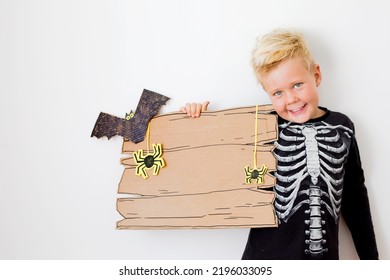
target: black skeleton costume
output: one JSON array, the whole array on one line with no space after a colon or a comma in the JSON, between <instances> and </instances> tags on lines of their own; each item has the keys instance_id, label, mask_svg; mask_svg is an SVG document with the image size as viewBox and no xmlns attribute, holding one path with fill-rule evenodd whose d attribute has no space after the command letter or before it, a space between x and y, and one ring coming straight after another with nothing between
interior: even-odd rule
<instances>
[{"instance_id":1,"label":"black skeleton costume","mask_svg":"<svg viewBox=\"0 0 390 280\"><path fill-rule=\"evenodd\" d=\"M288 122L279 117L279 136L274 153L278 161L278 166L275 175L277 179L277 183L274 189L276 193L275 210L279 220L279 228L263 228L251 229L242 259L339 259L338 245L339 221L340 214L342 214L351 232L358 255L362 259L378 259L378 254L367 192L357 144L354 134L354 125L348 117L340 113L330 111L325 108L320 108L326 112L324 116L314 119L302 124Z\"/></svg>"}]
</instances>

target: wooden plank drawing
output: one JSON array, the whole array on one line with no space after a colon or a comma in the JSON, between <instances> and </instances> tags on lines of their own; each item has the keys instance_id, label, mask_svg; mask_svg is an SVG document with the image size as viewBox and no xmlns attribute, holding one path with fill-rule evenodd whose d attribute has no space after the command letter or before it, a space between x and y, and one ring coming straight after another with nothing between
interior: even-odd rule
<instances>
[{"instance_id":1,"label":"wooden plank drawing","mask_svg":"<svg viewBox=\"0 0 390 280\"><path fill-rule=\"evenodd\" d=\"M276 160L272 153L278 133L277 117L270 113L273 109L271 105L263 105L217 111L203 112L201 118L193 119L182 113L178 112L155 116L150 120L146 135L143 141L137 143L124 139L122 152L128 156L120 161L125 167L117 192L126 196L117 199L117 211L125 218L117 223L117 229L163 229L277 227L277 220L273 205L275 194L270 190L275 184L275 177L269 173L276 170ZM256 162L259 169L263 167L262 171L254 176L246 171L253 169ZM143 153L154 156L154 165L148 164ZM245 171L246 165L251 167ZM154 168L158 169L154 176Z\"/></svg>"},{"instance_id":2,"label":"wooden plank drawing","mask_svg":"<svg viewBox=\"0 0 390 280\"><path fill-rule=\"evenodd\" d=\"M119 193L142 195L139 197L118 199L118 210L125 218L117 224L119 229L142 228L212 228L276 226L276 219L273 207L274 195L271 191L258 190L258 188L269 188L275 184L275 178L268 173L264 177L264 184L246 185L244 167L253 162L254 142L255 106L214 112L205 112L200 119L192 119L181 113L174 113L157 116L150 121L150 143L162 143L166 165L157 176L149 176L147 180L135 175L136 164L132 155L135 151L147 148L146 140L137 144L130 141L124 141L122 150L131 156L122 160L122 164L126 167L119 185ZM271 143L277 138L277 121L274 115L267 114L272 108L268 106L260 106L258 114L258 160L267 166L269 171L275 171L276 161L272 154L273 147Z\"/></svg>"}]
</instances>

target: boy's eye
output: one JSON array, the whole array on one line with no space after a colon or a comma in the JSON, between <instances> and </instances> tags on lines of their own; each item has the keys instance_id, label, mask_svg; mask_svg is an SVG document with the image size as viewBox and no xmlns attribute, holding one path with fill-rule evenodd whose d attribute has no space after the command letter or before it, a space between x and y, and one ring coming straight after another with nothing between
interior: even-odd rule
<instances>
[{"instance_id":1,"label":"boy's eye","mask_svg":"<svg viewBox=\"0 0 390 280\"><path fill-rule=\"evenodd\" d=\"M296 89L302 86L303 83L301 82L294 84L294 88Z\"/></svg>"},{"instance_id":2,"label":"boy's eye","mask_svg":"<svg viewBox=\"0 0 390 280\"><path fill-rule=\"evenodd\" d=\"M280 91L276 91L278 92L274 92L273 96L279 96L283 93Z\"/></svg>"}]
</instances>

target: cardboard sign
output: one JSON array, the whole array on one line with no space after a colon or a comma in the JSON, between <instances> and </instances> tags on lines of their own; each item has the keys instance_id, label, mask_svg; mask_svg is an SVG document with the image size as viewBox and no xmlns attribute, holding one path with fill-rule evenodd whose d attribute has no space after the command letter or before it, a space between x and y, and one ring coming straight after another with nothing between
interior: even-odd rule
<instances>
[{"instance_id":1,"label":"cardboard sign","mask_svg":"<svg viewBox=\"0 0 390 280\"><path fill-rule=\"evenodd\" d=\"M125 168L119 184L119 193L129 195L125 198L117 198L117 210L125 218L117 223L117 229L160 229L276 227L277 221L273 205L275 194L270 189L274 186L276 179L269 173L276 170L276 160L272 153L278 133L277 116L269 113L273 110L272 105L264 105L202 113L200 118L192 118L180 112L154 116L150 121L144 140L137 143L124 139L122 151L129 156L121 160Z\"/></svg>"}]
</instances>

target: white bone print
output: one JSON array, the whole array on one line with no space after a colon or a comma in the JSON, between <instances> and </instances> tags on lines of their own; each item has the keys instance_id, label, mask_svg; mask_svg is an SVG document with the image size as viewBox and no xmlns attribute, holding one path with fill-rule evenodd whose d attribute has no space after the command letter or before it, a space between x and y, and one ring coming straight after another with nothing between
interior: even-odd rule
<instances>
[{"instance_id":1,"label":"white bone print","mask_svg":"<svg viewBox=\"0 0 390 280\"><path fill-rule=\"evenodd\" d=\"M328 250L324 247L326 243L325 232L322 227L325 222L323 216L326 210L337 223L340 211L343 178L343 166L346 161L352 130L344 126L333 126L321 121L321 123L300 125L288 123L280 125L280 136L274 152L279 162L276 174L278 182L275 188L277 194L275 204L275 208L279 219L287 223L289 218L304 205L306 205L304 213L309 215L305 222L308 228L305 232L307 236L306 243L308 247L305 252L313 256L321 255Z\"/></svg>"}]
</instances>

